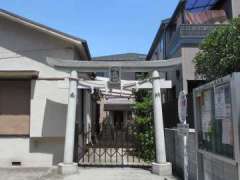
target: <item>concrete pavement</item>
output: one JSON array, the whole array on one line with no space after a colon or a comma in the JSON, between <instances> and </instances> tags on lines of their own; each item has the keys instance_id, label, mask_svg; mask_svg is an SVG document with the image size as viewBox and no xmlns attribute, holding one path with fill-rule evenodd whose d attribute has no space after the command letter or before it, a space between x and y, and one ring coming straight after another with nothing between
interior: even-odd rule
<instances>
[{"instance_id":1,"label":"concrete pavement","mask_svg":"<svg viewBox=\"0 0 240 180\"><path fill-rule=\"evenodd\" d=\"M131 168L79 168L79 172L77 174L65 176L62 176L58 174L56 168L51 169L43 168L10 168L8 169L4 168L0 169L0 180L177 180L177 178L173 177L162 177L152 174L150 171L141 169Z\"/></svg>"}]
</instances>

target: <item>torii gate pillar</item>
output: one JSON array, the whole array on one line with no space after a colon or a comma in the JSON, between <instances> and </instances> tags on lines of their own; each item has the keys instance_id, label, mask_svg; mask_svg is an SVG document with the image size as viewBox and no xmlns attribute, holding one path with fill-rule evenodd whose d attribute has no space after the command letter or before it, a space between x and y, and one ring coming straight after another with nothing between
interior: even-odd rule
<instances>
[{"instance_id":1,"label":"torii gate pillar","mask_svg":"<svg viewBox=\"0 0 240 180\"><path fill-rule=\"evenodd\" d=\"M153 97L154 117L154 122L155 134L156 154L156 160L157 161L152 164L152 172L161 176L171 176L172 174L172 167L171 163L167 162L166 159L165 141L164 132L163 118L162 111L161 91L160 76L158 71L154 70L152 74L153 93Z\"/></svg>"},{"instance_id":2,"label":"torii gate pillar","mask_svg":"<svg viewBox=\"0 0 240 180\"><path fill-rule=\"evenodd\" d=\"M72 71L69 80L69 91L67 115L66 122L66 132L65 136L64 155L64 159L63 163L60 163L59 166L59 172L62 174L72 174L77 172L78 171L78 167L77 163L74 163L73 160L74 144L75 128L76 112L77 96L78 76L77 71Z\"/></svg>"}]
</instances>

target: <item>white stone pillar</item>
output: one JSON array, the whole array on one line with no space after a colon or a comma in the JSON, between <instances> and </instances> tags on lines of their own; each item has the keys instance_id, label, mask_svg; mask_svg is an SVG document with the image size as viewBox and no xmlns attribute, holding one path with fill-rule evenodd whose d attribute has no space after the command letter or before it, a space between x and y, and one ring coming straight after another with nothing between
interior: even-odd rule
<instances>
[{"instance_id":1,"label":"white stone pillar","mask_svg":"<svg viewBox=\"0 0 240 180\"><path fill-rule=\"evenodd\" d=\"M91 142L91 121L92 123L91 116L91 95L89 91L87 90L85 90L84 93L84 132L88 134L86 134L87 136L85 144L86 142L87 144Z\"/></svg>"},{"instance_id":2,"label":"white stone pillar","mask_svg":"<svg viewBox=\"0 0 240 180\"><path fill-rule=\"evenodd\" d=\"M62 174L69 174L76 173L78 169L77 167L77 163L74 163L73 161L74 149L75 129L76 113L77 97L77 93L78 79L77 81L78 75L76 71L72 71L69 80L69 88L68 107L67 111L66 128L65 140L64 153L64 162L59 164L59 172Z\"/></svg>"},{"instance_id":3,"label":"white stone pillar","mask_svg":"<svg viewBox=\"0 0 240 180\"><path fill-rule=\"evenodd\" d=\"M152 169L153 173L158 174L162 176L168 176L172 175L172 168L171 163L167 163L166 160L166 154L165 143L164 130L163 119L162 110L161 91L160 77L159 73L156 69L152 74L153 92L153 98L154 118L154 124L155 134L156 154L156 162L153 163Z\"/></svg>"}]
</instances>

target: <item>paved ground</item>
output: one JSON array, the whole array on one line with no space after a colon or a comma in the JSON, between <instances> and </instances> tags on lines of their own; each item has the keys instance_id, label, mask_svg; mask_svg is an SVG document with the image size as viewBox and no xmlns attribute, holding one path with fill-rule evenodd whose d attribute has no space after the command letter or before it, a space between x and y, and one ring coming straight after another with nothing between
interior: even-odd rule
<instances>
[{"instance_id":1,"label":"paved ground","mask_svg":"<svg viewBox=\"0 0 240 180\"><path fill-rule=\"evenodd\" d=\"M127 168L79 168L79 173L74 175L64 176L58 175L56 171L56 169L42 169L38 168L34 169L21 168L3 169L0 168L0 180L175 180L177 179L173 177L169 178L165 177L160 177L156 175L154 175L149 171L141 169Z\"/></svg>"}]
</instances>

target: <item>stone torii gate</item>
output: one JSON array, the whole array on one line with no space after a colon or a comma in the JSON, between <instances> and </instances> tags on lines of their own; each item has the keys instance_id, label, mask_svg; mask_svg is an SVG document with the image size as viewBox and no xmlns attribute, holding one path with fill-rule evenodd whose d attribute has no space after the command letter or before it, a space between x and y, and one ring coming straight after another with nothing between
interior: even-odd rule
<instances>
[{"instance_id":1,"label":"stone torii gate","mask_svg":"<svg viewBox=\"0 0 240 180\"><path fill-rule=\"evenodd\" d=\"M64 162L59 164L59 169L61 174L67 174L77 172L77 163L73 162L74 143L75 127L76 112L77 96L77 92L79 80L78 77L78 72L107 72L111 71L111 68L119 68L120 72L117 73L126 72L152 72L152 77L149 79L152 81L140 82L135 81L121 86L124 89L130 89L135 88L139 89L144 88L152 88L153 90L154 123L155 132L156 150L156 162L152 162L152 172L161 176L168 176L172 175L172 167L171 163L167 162L166 157L165 142L162 109L161 94L161 88L171 88L171 81L166 81L160 78L159 70L165 72L174 68L181 64L181 60L177 58L166 61L99 61L89 61L67 60L55 59L51 58L47 58L48 64L55 68L66 71L71 73L69 79L69 95L67 115L66 124L66 130L64 152ZM94 87L92 85L91 88L99 88L99 84Z\"/></svg>"}]
</instances>

